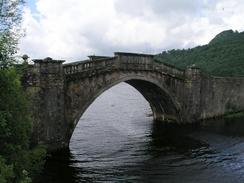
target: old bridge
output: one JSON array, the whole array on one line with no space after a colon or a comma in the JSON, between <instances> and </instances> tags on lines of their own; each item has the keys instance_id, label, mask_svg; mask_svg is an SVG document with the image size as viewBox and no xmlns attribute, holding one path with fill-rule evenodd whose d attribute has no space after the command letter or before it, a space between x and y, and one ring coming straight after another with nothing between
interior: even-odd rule
<instances>
[{"instance_id":1,"label":"old bridge","mask_svg":"<svg viewBox=\"0 0 244 183\"><path fill-rule=\"evenodd\" d=\"M226 113L244 110L244 78L230 78L212 77L205 74L195 67L190 67L184 71L155 61L153 55L116 52L114 57L103 57L91 56L89 60L64 64L62 60L52 60L50 57L42 60L34 60L34 65L29 66L25 79L26 88L33 100L34 136L35 142L48 145L50 150L54 150L68 147L70 139L75 128L82 115L92 102L103 92L113 86L121 82L125 82L137 89L145 98L149 103L153 112L153 116L155 120L160 121L183 123L193 123L197 121L222 115Z\"/></svg>"}]
</instances>

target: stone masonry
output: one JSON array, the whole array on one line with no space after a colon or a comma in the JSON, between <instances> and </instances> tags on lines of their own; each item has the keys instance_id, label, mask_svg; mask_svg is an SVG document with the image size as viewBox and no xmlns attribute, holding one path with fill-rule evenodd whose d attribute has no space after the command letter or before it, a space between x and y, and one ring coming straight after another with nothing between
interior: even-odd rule
<instances>
[{"instance_id":1,"label":"stone masonry","mask_svg":"<svg viewBox=\"0 0 244 183\"><path fill-rule=\"evenodd\" d=\"M56 150L64 148L68 148L70 139L77 124L82 115L92 102L102 93L113 86L121 82L126 82L138 90L150 104L153 114L154 120L166 122L185 123L194 123L201 120L244 110L244 78L230 78L208 76L199 69L195 67L190 67L185 70L181 70L169 65L163 64L155 61L153 55L118 52L112 57L91 56L89 60L64 64L62 60L54 60L50 58L34 60L34 66L29 66L28 77L25 78L26 90L32 98L33 102L34 134L33 135L35 143L43 144L47 145L50 151Z\"/></svg>"}]
</instances>

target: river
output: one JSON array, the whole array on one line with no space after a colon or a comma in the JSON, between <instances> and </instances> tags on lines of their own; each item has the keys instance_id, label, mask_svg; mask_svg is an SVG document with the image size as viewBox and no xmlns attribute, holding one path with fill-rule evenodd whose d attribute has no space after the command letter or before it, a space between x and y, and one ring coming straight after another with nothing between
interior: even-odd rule
<instances>
[{"instance_id":1,"label":"river","mask_svg":"<svg viewBox=\"0 0 244 183\"><path fill-rule=\"evenodd\" d=\"M193 130L186 127L182 127L153 122L151 109L146 100L133 88L125 83L121 83L105 92L89 107L80 120L75 130L70 143L70 152L58 153L48 159L42 175L38 178L37 183L70 183L93 182L145 182L186 183L233 183L244 183L244 125L239 121L232 124L225 124L217 125L214 123L210 123L210 128Z\"/></svg>"}]
</instances>

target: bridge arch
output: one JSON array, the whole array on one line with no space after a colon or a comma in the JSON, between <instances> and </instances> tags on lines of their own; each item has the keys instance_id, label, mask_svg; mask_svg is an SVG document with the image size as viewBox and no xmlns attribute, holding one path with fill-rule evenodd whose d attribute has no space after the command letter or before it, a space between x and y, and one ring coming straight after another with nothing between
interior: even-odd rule
<instances>
[{"instance_id":1,"label":"bridge arch","mask_svg":"<svg viewBox=\"0 0 244 183\"><path fill-rule=\"evenodd\" d=\"M159 121L166 121L170 122L172 121L177 122L181 121L181 107L175 96L169 91L164 82L160 82L151 77L146 77L139 75L134 74L130 75L126 74L126 77L122 74L117 78L113 73L108 76L110 78L109 80L103 79L103 84L100 83L100 87L94 87L96 82L96 86L98 86L99 78L90 78L89 81L81 80L76 82L72 82L68 84L66 92L66 113L66 120L70 125L70 127L67 138L69 141L73 133L78 122L89 106L103 93L107 90L120 83L124 82L130 85L136 89L148 102L152 110L154 120ZM83 83L90 83L87 85ZM107 78L106 76L103 78Z\"/></svg>"},{"instance_id":2,"label":"bridge arch","mask_svg":"<svg viewBox=\"0 0 244 183\"><path fill-rule=\"evenodd\" d=\"M116 52L113 57L93 56L88 60L64 64L62 60L54 60L51 58L33 60L35 65L29 65L23 79L26 90L30 97L33 103L33 108L32 113L34 121L33 128L33 143L42 144L47 145L49 151L61 149L68 147L70 138L77 123L81 116L92 102L102 93L113 86L121 82L126 82L138 90L146 99L150 104L156 120L177 121L183 123L194 123L198 121L239 111L243 111L244 107L244 82L243 78L225 78L209 76L200 71L198 67L190 67L185 70L179 69L169 65L157 61L153 55L133 53L126 53Z\"/></svg>"}]
</instances>

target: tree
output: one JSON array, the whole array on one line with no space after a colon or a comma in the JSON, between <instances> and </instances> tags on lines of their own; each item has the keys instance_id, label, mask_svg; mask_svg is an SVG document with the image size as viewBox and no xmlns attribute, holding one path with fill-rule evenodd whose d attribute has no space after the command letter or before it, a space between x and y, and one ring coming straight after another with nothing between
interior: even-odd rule
<instances>
[{"instance_id":1,"label":"tree","mask_svg":"<svg viewBox=\"0 0 244 183\"><path fill-rule=\"evenodd\" d=\"M0 0L0 183L27 183L31 182L30 176L37 174L43 164L43 159L45 156L45 149L38 147L30 148L30 140L32 123L29 111L30 103L27 96L26 96L20 81L21 76L13 64L15 63L15 55L18 49L18 41L21 35L21 16L23 4L23 0Z\"/></svg>"},{"instance_id":2,"label":"tree","mask_svg":"<svg viewBox=\"0 0 244 183\"><path fill-rule=\"evenodd\" d=\"M13 166L11 165L6 165L5 161L0 155L0 182L3 183L7 183L11 181L13 179L14 175L13 170Z\"/></svg>"},{"instance_id":3,"label":"tree","mask_svg":"<svg viewBox=\"0 0 244 183\"><path fill-rule=\"evenodd\" d=\"M193 64L197 65L200 68L204 71L212 75L223 76L244 76L244 61L243 63L244 57L244 32L235 32L231 30L227 30L229 31L224 31L217 35L209 44L202 46L198 46L194 48L186 50L180 50L174 51L176 50L169 51L155 56L155 59L164 63L170 64L180 68L185 69L189 66Z\"/></svg>"},{"instance_id":4,"label":"tree","mask_svg":"<svg viewBox=\"0 0 244 183\"><path fill-rule=\"evenodd\" d=\"M0 0L0 66L1 68L5 68L14 63L14 55L15 55L17 51L18 41L21 36L21 22L22 16L21 16L24 3L24 1L22 0Z\"/></svg>"}]
</instances>

